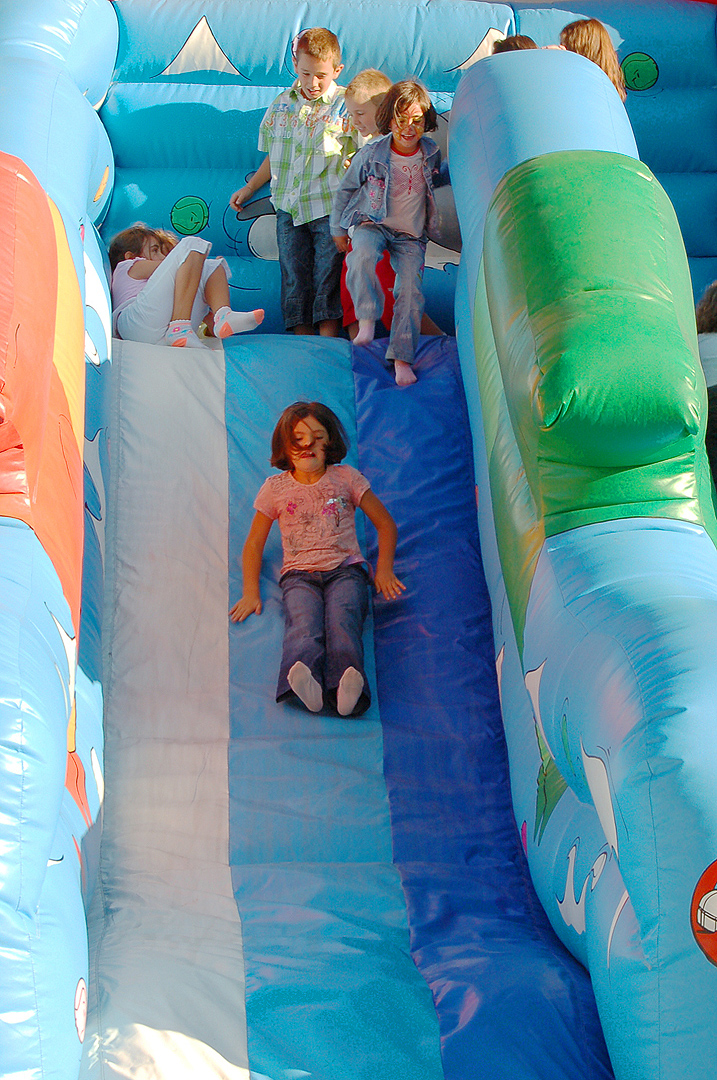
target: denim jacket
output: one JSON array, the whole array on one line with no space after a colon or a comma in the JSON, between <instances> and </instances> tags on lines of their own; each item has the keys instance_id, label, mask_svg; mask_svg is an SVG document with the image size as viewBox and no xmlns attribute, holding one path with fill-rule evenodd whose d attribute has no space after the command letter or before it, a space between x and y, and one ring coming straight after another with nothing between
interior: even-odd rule
<instances>
[{"instance_id":1,"label":"denim jacket","mask_svg":"<svg viewBox=\"0 0 717 1080\"><path fill-rule=\"evenodd\" d=\"M335 194L330 219L330 231L333 236L345 235L350 227L367 220L381 225L387 215L387 200L390 181L390 171L391 133L373 139L356 153ZM444 182L440 174L440 150L433 140L423 136L419 142L424 155L423 170L427 192L426 226L423 239L435 236L438 226L438 216L433 191L434 187Z\"/></svg>"}]
</instances>

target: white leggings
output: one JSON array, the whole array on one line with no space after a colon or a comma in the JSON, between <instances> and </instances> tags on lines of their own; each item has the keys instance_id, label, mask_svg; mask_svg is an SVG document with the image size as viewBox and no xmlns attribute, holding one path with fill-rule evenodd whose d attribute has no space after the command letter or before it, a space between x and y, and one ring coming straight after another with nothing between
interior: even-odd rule
<instances>
[{"instance_id":1,"label":"white leggings","mask_svg":"<svg viewBox=\"0 0 717 1080\"><path fill-rule=\"evenodd\" d=\"M160 343L165 337L172 315L176 274L190 252L197 251L203 253L210 251L211 243L198 237L184 237L170 252L148 279L140 293L116 315L116 330L121 338L155 344ZM196 332L209 307L204 298L204 291L207 280L220 265L224 266L228 279L230 274L226 261L220 257L205 260L199 285L191 313L191 323Z\"/></svg>"}]
</instances>

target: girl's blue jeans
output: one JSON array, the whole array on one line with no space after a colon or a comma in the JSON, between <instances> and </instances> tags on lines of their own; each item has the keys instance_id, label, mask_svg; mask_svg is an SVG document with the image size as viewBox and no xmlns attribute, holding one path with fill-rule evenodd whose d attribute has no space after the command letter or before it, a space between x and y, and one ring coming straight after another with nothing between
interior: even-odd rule
<instances>
[{"instance_id":1,"label":"girl's blue jeans","mask_svg":"<svg viewBox=\"0 0 717 1080\"><path fill-rule=\"evenodd\" d=\"M351 240L352 248L347 257L346 283L353 302L357 319L378 320L383 310L384 300L382 289L376 274L376 265L387 248L396 275L394 290L394 310L386 358L413 363L417 346L424 307L422 284L426 246L425 241L397 232L378 224L363 222L356 227Z\"/></svg>"},{"instance_id":2,"label":"girl's blue jeans","mask_svg":"<svg viewBox=\"0 0 717 1080\"><path fill-rule=\"evenodd\" d=\"M284 645L276 696L277 702L294 696L287 679L288 673L296 661L302 661L323 688L325 702L335 706L337 688L342 675L349 666L360 672L364 680L364 690L353 714L358 715L366 710L370 703L370 693L364 667L362 633L368 609L368 575L361 564L352 564L327 571L289 571L281 578L285 615Z\"/></svg>"}]
</instances>

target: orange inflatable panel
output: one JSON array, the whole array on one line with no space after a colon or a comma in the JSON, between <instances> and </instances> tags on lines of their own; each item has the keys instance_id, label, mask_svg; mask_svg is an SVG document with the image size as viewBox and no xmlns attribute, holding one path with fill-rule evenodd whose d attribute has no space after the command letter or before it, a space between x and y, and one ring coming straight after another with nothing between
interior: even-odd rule
<instances>
[{"instance_id":1,"label":"orange inflatable panel","mask_svg":"<svg viewBox=\"0 0 717 1080\"><path fill-rule=\"evenodd\" d=\"M35 532L55 566L71 610L75 629L79 624L83 515L84 337L82 298L60 214L32 173L20 159L0 153L0 515L25 521Z\"/></svg>"}]
</instances>

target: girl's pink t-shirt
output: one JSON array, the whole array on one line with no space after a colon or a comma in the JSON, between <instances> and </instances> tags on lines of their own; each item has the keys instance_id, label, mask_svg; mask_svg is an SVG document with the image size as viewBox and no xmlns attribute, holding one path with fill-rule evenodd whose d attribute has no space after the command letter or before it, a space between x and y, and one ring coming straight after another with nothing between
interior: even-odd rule
<instances>
[{"instance_id":1,"label":"girl's pink t-shirt","mask_svg":"<svg viewBox=\"0 0 717 1080\"><path fill-rule=\"evenodd\" d=\"M111 288L113 307L115 314L119 313L124 307L140 293L147 283L147 279L129 277L129 271L138 259L122 260L118 263L112 275Z\"/></svg>"},{"instance_id":2,"label":"girl's pink t-shirt","mask_svg":"<svg viewBox=\"0 0 717 1080\"><path fill-rule=\"evenodd\" d=\"M273 520L278 520L281 533L284 558L281 573L291 570L321 571L334 569L340 565L363 562L364 558L358 545L355 524L355 510L371 484L359 471L348 465L330 465L316 484L303 484L297 481L289 471L269 477L262 486L254 502L255 509Z\"/></svg>"}]
</instances>

